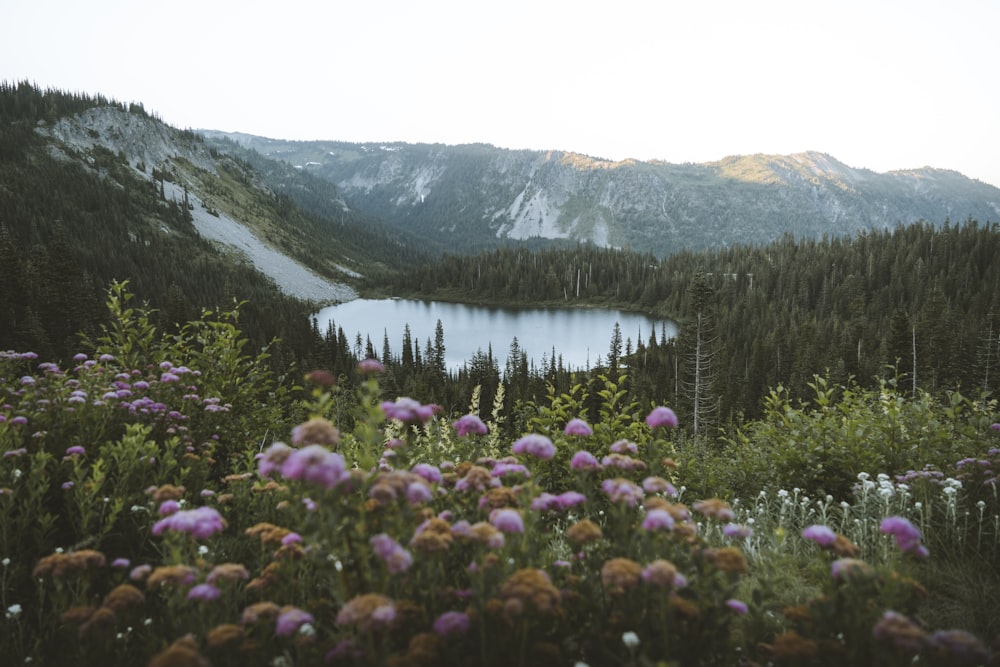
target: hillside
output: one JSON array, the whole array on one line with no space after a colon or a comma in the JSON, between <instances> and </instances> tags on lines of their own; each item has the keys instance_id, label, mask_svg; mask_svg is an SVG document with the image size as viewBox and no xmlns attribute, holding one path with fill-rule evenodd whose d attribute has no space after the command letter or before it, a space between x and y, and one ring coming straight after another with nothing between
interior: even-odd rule
<instances>
[{"instance_id":1,"label":"hillside","mask_svg":"<svg viewBox=\"0 0 1000 667\"><path fill-rule=\"evenodd\" d=\"M683 249L697 250L772 241L789 232L800 238L852 235L865 230L888 229L913 222L975 219L985 222L1000 219L1000 189L950 171L928 168L882 174L850 167L823 153L739 156L704 164L626 161L613 162L568 152L510 151L482 144L454 146L398 143L290 142L247 135L202 131L207 138L225 138L335 183L351 206L397 226L464 250L486 248L504 239L519 240L534 238L586 241L602 246L637 249L664 256Z\"/></svg>"},{"instance_id":2,"label":"hillside","mask_svg":"<svg viewBox=\"0 0 1000 667\"><path fill-rule=\"evenodd\" d=\"M248 161L211 148L200 135L168 126L137 105L37 89L27 84L1 85L0 96L0 250L5 272L0 291L0 349L27 345L52 355L69 349L78 330L93 330L101 316L100 303L110 282L129 280L136 295L156 308L165 321L184 322L204 308L217 308L239 301L251 301L247 316L256 319L248 328L258 343L276 335L295 341L308 335L309 302L332 302L355 298L358 280L377 275L400 257L415 257L415 244L383 232L376 224L347 210L335 187L273 160L260 172Z\"/></svg>"}]
</instances>

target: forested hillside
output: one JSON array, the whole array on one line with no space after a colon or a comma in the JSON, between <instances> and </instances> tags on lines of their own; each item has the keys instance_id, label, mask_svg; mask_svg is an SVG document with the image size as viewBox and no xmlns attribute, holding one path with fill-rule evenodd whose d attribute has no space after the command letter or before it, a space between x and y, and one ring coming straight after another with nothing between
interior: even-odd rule
<instances>
[{"instance_id":1,"label":"forested hillside","mask_svg":"<svg viewBox=\"0 0 1000 667\"><path fill-rule=\"evenodd\" d=\"M256 347L280 339L272 350L279 365L307 357L312 343L308 317L312 306L283 292L241 255L207 241L192 224L192 209L227 216L253 226L260 238L320 275L349 280L341 266L357 261L373 279L389 261L418 256L419 245L395 241L359 216L336 209L336 188L303 175L289 187L269 188L267 180L295 170L275 164L268 175L255 171L248 161L227 157L207 147L199 135L166 127L137 104L127 105L111 100L5 83L0 86L0 261L4 277L0 284L0 349L31 349L49 358L63 358L77 349L78 332L93 332L105 317L103 302L112 280L128 280L131 292L154 308L160 325L184 323L204 309L231 308L235 302L246 301L241 326ZM102 124L84 131L87 144L74 138L69 120ZM104 145L123 146L117 153Z\"/></svg>"},{"instance_id":2,"label":"forested hillside","mask_svg":"<svg viewBox=\"0 0 1000 667\"><path fill-rule=\"evenodd\" d=\"M692 403L695 322L700 312L703 316L701 404L710 422L722 423L740 414L756 415L769 388L784 386L795 396L805 396L814 374L828 374L834 382L845 382L851 377L868 386L880 377L897 378L904 385L934 392L961 387L967 394L996 389L1000 379L1000 238L999 227L970 220L960 224L917 224L845 239L803 240L788 236L775 243L696 253L679 253L661 261L652 256L580 245L533 252L512 246L476 256L446 256L442 261L400 274L393 283L393 293L461 301L578 306L609 304L679 320L682 335L670 342L655 333L647 340L619 340L617 354L612 340L603 365L626 368L636 395L669 402L683 412ZM555 368L540 368L539 375L556 380Z\"/></svg>"}]
</instances>

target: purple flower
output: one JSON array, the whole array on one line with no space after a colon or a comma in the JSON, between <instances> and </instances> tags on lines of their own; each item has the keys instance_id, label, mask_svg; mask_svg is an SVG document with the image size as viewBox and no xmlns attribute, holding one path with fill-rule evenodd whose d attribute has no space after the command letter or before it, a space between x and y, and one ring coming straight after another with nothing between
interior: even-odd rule
<instances>
[{"instance_id":1,"label":"purple flower","mask_svg":"<svg viewBox=\"0 0 1000 667\"><path fill-rule=\"evenodd\" d=\"M922 557L926 557L929 553L925 546L921 545L921 532L909 520L898 516L884 518L880 526L880 533L893 535L897 546L901 551Z\"/></svg>"},{"instance_id":2,"label":"purple flower","mask_svg":"<svg viewBox=\"0 0 1000 667\"><path fill-rule=\"evenodd\" d=\"M674 527L674 518L670 513L662 509L650 509L647 513L642 524L642 528L647 531L664 530L672 530Z\"/></svg>"},{"instance_id":3,"label":"purple flower","mask_svg":"<svg viewBox=\"0 0 1000 667\"><path fill-rule=\"evenodd\" d=\"M593 454L582 449L574 454L570 462L570 467L574 470L597 470L602 468L600 463Z\"/></svg>"},{"instance_id":4,"label":"purple flower","mask_svg":"<svg viewBox=\"0 0 1000 667\"><path fill-rule=\"evenodd\" d=\"M407 487L406 494L408 503L412 506L414 506L429 502L433 499L433 495L428 485L423 482L412 482Z\"/></svg>"},{"instance_id":5,"label":"purple flower","mask_svg":"<svg viewBox=\"0 0 1000 667\"><path fill-rule=\"evenodd\" d=\"M625 454L635 454L638 452L638 448L636 444L625 439L617 441L611 445L610 450L612 453Z\"/></svg>"},{"instance_id":6,"label":"purple flower","mask_svg":"<svg viewBox=\"0 0 1000 667\"><path fill-rule=\"evenodd\" d=\"M491 470L491 475L497 478L504 477L508 475L515 475L520 474L530 478L530 471L522 464L510 461L504 461L502 460L495 463Z\"/></svg>"},{"instance_id":7,"label":"purple flower","mask_svg":"<svg viewBox=\"0 0 1000 667\"><path fill-rule=\"evenodd\" d=\"M3 453L3 458L8 458L15 457L23 455L27 453L27 449L23 447L17 449L9 450Z\"/></svg>"},{"instance_id":8,"label":"purple flower","mask_svg":"<svg viewBox=\"0 0 1000 667\"><path fill-rule=\"evenodd\" d=\"M744 615L748 613L748 608L747 604L739 600L735 599L730 599L724 604L737 614Z\"/></svg>"},{"instance_id":9,"label":"purple flower","mask_svg":"<svg viewBox=\"0 0 1000 667\"><path fill-rule=\"evenodd\" d=\"M490 522L500 531L505 533L516 532L520 533L524 532L524 525L520 513L513 509L509 508L494 509L490 514Z\"/></svg>"},{"instance_id":10,"label":"purple flower","mask_svg":"<svg viewBox=\"0 0 1000 667\"><path fill-rule=\"evenodd\" d=\"M551 440L547 437L539 434L527 434L514 443L512 450L515 454L527 454L543 460L551 459L555 454L555 447Z\"/></svg>"},{"instance_id":11,"label":"purple flower","mask_svg":"<svg viewBox=\"0 0 1000 667\"><path fill-rule=\"evenodd\" d=\"M117 558L112 561L110 567L117 569L126 569L130 567L130 560L126 558Z\"/></svg>"},{"instance_id":12,"label":"purple flower","mask_svg":"<svg viewBox=\"0 0 1000 667\"><path fill-rule=\"evenodd\" d=\"M652 429L659 427L677 427L679 422L676 415L673 410L667 407L660 406L653 409L647 416L645 420L648 426Z\"/></svg>"},{"instance_id":13,"label":"purple flower","mask_svg":"<svg viewBox=\"0 0 1000 667\"><path fill-rule=\"evenodd\" d=\"M10 424L15 425L25 425L29 422L27 418L19 415L14 417L10 420Z\"/></svg>"},{"instance_id":14,"label":"purple flower","mask_svg":"<svg viewBox=\"0 0 1000 667\"><path fill-rule=\"evenodd\" d=\"M483 421L476 415L468 414L459 418L457 421L453 422L453 426L460 437L472 434L487 434L487 428Z\"/></svg>"},{"instance_id":15,"label":"purple flower","mask_svg":"<svg viewBox=\"0 0 1000 667\"><path fill-rule=\"evenodd\" d=\"M372 547L377 556L386 564L388 571L392 574L403 572L407 570L412 566L413 560L412 554L389 536L385 532L372 537L369 541Z\"/></svg>"},{"instance_id":16,"label":"purple flower","mask_svg":"<svg viewBox=\"0 0 1000 667\"><path fill-rule=\"evenodd\" d=\"M568 491L558 495L555 495L545 492L536 497L531 504L531 509L535 511L561 511L582 503L586 502L586 496L581 493L573 491Z\"/></svg>"},{"instance_id":17,"label":"purple flower","mask_svg":"<svg viewBox=\"0 0 1000 667\"><path fill-rule=\"evenodd\" d=\"M1000 431L1000 422L996 422L991 424L990 428L995 431Z\"/></svg>"},{"instance_id":18,"label":"purple flower","mask_svg":"<svg viewBox=\"0 0 1000 667\"><path fill-rule=\"evenodd\" d=\"M276 620L275 636L290 636L298 631L303 624L314 624L314 617L307 612L295 607L285 607Z\"/></svg>"},{"instance_id":19,"label":"purple flower","mask_svg":"<svg viewBox=\"0 0 1000 667\"><path fill-rule=\"evenodd\" d=\"M677 489L668 481L660 477L646 477L642 483L643 489L649 493L663 493L669 496L676 497L678 494Z\"/></svg>"},{"instance_id":20,"label":"purple flower","mask_svg":"<svg viewBox=\"0 0 1000 667\"><path fill-rule=\"evenodd\" d=\"M180 510L180 506L177 500L169 499L161 503L158 509L158 514L161 516L169 516L174 514Z\"/></svg>"},{"instance_id":21,"label":"purple flower","mask_svg":"<svg viewBox=\"0 0 1000 667\"><path fill-rule=\"evenodd\" d=\"M731 538L748 538L752 536L753 532L752 528L734 523L727 523L723 528L723 534Z\"/></svg>"},{"instance_id":22,"label":"purple flower","mask_svg":"<svg viewBox=\"0 0 1000 667\"><path fill-rule=\"evenodd\" d=\"M260 476L267 477L276 471L280 471L282 465L294 449L287 444L280 442L275 442L263 453L257 455L258 461L258 472Z\"/></svg>"},{"instance_id":23,"label":"purple flower","mask_svg":"<svg viewBox=\"0 0 1000 667\"><path fill-rule=\"evenodd\" d=\"M567 509L570 507L586 502L586 497L584 494L574 491L567 491L560 494L555 498L559 509Z\"/></svg>"},{"instance_id":24,"label":"purple flower","mask_svg":"<svg viewBox=\"0 0 1000 667\"><path fill-rule=\"evenodd\" d=\"M635 507L644 496L642 489L634 483L624 478L616 478L612 479L607 479L602 482L601 489L613 502L626 504L630 507Z\"/></svg>"},{"instance_id":25,"label":"purple flower","mask_svg":"<svg viewBox=\"0 0 1000 667\"><path fill-rule=\"evenodd\" d=\"M64 490L69 490L73 488L75 484L72 480L64 482L60 487Z\"/></svg>"},{"instance_id":26,"label":"purple flower","mask_svg":"<svg viewBox=\"0 0 1000 667\"><path fill-rule=\"evenodd\" d=\"M116 359L113 355L105 353L105 354L100 355L98 360L102 362L108 362L113 361Z\"/></svg>"},{"instance_id":27,"label":"purple flower","mask_svg":"<svg viewBox=\"0 0 1000 667\"><path fill-rule=\"evenodd\" d=\"M591 427L583 420L579 418L574 418L569 421L565 427L564 432L567 435L583 437L590 436L593 434Z\"/></svg>"},{"instance_id":28,"label":"purple flower","mask_svg":"<svg viewBox=\"0 0 1000 667\"><path fill-rule=\"evenodd\" d=\"M206 583L202 583L191 588L187 595L187 600L212 601L220 597L221 593L220 589L211 584Z\"/></svg>"},{"instance_id":29,"label":"purple flower","mask_svg":"<svg viewBox=\"0 0 1000 667\"><path fill-rule=\"evenodd\" d=\"M76 446L72 446L66 449L65 454L66 456L81 455L85 455L86 451L84 447L77 445Z\"/></svg>"},{"instance_id":30,"label":"purple flower","mask_svg":"<svg viewBox=\"0 0 1000 667\"><path fill-rule=\"evenodd\" d=\"M339 454L331 451L320 445L310 445L301 449L293 450L284 461L281 466L281 473L283 477L293 480L300 480L319 485L329 489L334 489L350 477L344 458Z\"/></svg>"},{"instance_id":31,"label":"purple flower","mask_svg":"<svg viewBox=\"0 0 1000 667\"><path fill-rule=\"evenodd\" d=\"M805 528L802 532L802 537L812 541L822 547L827 547L833 544L836 540L836 534L830 527L820 524L815 524Z\"/></svg>"},{"instance_id":32,"label":"purple flower","mask_svg":"<svg viewBox=\"0 0 1000 667\"><path fill-rule=\"evenodd\" d=\"M300 534L294 532L290 532L281 539L282 546L287 546L293 544L301 543L303 539Z\"/></svg>"},{"instance_id":33,"label":"purple flower","mask_svg":"<svg viewBox=\"0 0 1000 667\"><path fill-rule=\"evenodd\" d=\"M430 483L441 483L443 479L442 473L439 468L433 465L425 463L417 463L411 468L411 472L415 473Z\"/></svg>"},{"instance_id":34,"label":"purple flower","mask_svg":"<svg viewBox=\"0 0 1000 667\"><path fill-rule=\"evenodd\" d=\"M155 523L152 529L154 535L160 535L166 530L187 533L198 539L206 538L225 529L226 523L218 511L211 507L203 506L193 510L179 511Z\"/></svg>"},{"instance_id":35,"label":"purple flower","mask_svg":"<svg viewBox=\"0 0 1000 667\"><path fill-rule=\"evenodd\" d=\"M386 401L381 404L381 408L385 414L387 419L395 419L407 423L423 423L429 420L441 407L435 404L423 405L413 399L406 397L401 397L396 402Z\"/></svg>"},{"instance_id":36,"label":"purple flower","mask_svg":"<svg viewBox=\"0 0 1000 667\"><path fill-rule=\"evenodd\" d=\"M433 629L436 634L442 637L458 634L464 634L468 631L470 624L470 619L468 615L462 612L456 611L449 611L444 613L436 619L433 625Z\"/></svg>"},{"instance_id":37,"label":"purple flower","mask_svg":"<svg viewBox=\"0 0 1000 667\"><path fill-rule=\"evenodd\" d=\"M385 373L385 366L377 359L369 358L360 362L357 367L358 372L364 374L368 374Z\"/></svg>"}]
</instances>

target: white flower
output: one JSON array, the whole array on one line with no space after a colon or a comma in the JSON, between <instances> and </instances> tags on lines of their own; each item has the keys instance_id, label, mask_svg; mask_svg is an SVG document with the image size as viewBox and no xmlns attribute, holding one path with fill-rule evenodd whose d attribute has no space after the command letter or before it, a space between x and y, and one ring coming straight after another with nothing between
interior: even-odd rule
<instances>
[{"instance_id":1,"label":"white flower","mask_svg":"<svg viewBox=\"0 0 1000 667\"><path fill-rule=\"evenodd\" d=\"M861 481L865 481L869 480L870 476L867 472L862 472L858 473L857 478Z\"/></svg>"},{"instance_id":2,"label":"white flower","mask_svg":"<svg viewBox=\"0 0 1000 667\"><path fill-rule=\"evenodd\" d=\"M10 558L4 558L0 563L4 568L8 567L10 563Z\"/></svg>"},{"instance_id":3,"label":"white flower","mask_svg":"<svg viewBox=\"0 0 1000 667\"><path fill-rule=\"evenodd\" d=\"M640 644L639 636L634 632L628 631L622 634L622 640L627 648L634 648Z\"/></svg>"},{"instance_id":4,"label":"white flower","mask_svg":"<svg viewBox=\"0 0 1000 667\"><path fill-rule=\"evenodd\" d=\"M21 614L22 608L20 604L13 604L7 608L6 613L6 617L9 619L15 618Z\"/></svg>"},{"instance_id":5,"label":"white flower","mask_svg":"<svg viewBox=\"0 0 1000 667\"><path fill-rule=\"evenodd\" d=\"M957 491L955 487L949 486L945 486L942 490L944 494L949 495L953 495L957 493Z\"/></svg>"},{"instance_id":6,"label":"white flower","mask_svg":"<svg viewBox=\"0 0 1000 667\"><path fill-rule=\"evenodd\" d=\"M315 636L316 631L312 624L308 623L304 623L299 627L298 634L305 636Z\"/></svg>"},{"instance_id":7,"label":"white flower","mask_svg":"<svg viewBox=\"0 0 1000 667\"><path fill-rule=\"evenodd\" d=\"M787 498L789 494L787 490L783 489L780 489L777 493L778 497L783 498Z\"/></svg>"}]
</instances>

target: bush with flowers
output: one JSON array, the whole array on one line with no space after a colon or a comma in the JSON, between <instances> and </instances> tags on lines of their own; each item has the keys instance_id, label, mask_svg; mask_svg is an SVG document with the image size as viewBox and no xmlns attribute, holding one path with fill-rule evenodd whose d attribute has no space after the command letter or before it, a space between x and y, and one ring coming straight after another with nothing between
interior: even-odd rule
<instances>
[{"instance_id":1,"label":"bush with flowers","mask_svg":"<svg viewBox=\"0 0 1000 667\"><path fill-rule=\"evenodd\" d=\"M930 629L920 618L929 592L915 578L947 548L933 538L937 513L920 514L898 486L868 505L863 477L854 504L794 489L772 502L766 491L749 503L703 494L688 501L685 482L699 471L677 467L676 416L668 407L628 404L616 382L605 379L596 422L589 423L577 389L532 407L527 433L498 446L495 426L475 414L445 415L439 406L379 395L379 362L364 360L350 392L320 373L310 374L307 395L292 406L260 375L283 416L261 424L261 394L241 384L235 369L259 370L224 326L228 360L183 352L196 338L162 339L133 320L116 338L107 337L95 362L63 370L24 354L6 353L1 361L5 403L0 411L0 594L4 612L0 649L14 663L54 664L72 657L79 664L219 665L852 664L986 664L997 659L986 638L963 628ZM999 537L987 528L999 511L985 495L978 541L962 553L987 554ZM179 396L162 376L183 365L193 376ZM986 430L981 442L993 466L1000 432ZM804 583L792 596L778 587L790 570ZM228 405L227 426L218 423L206 405ZM270 427L285 436L258 446ZM144 397L165 407L143 412ZM221 387L206 404L204 386ZM977 484L989 466L976 464ZM352 414L334 423L345 404ZM206 319L202 332L218 330Z\"/></svg>"}]
</instances>

